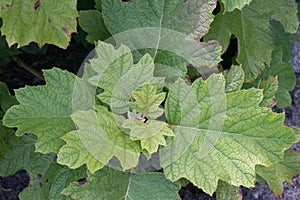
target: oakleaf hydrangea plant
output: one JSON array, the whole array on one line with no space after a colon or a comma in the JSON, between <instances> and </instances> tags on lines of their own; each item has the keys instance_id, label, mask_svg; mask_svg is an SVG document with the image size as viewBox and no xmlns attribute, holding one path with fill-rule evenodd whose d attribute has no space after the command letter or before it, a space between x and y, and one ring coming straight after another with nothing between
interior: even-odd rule
<instances>
[{"instance_id":1,"label":"oakleaf hydrangea plant","mask_svg":"<svg viewBox=\"0 0 300 200\"><path fill-rule=\"evenodd\" d=\"M291 101L281 96L291 90L284 83L295 84L288 62L284 57L284 44L272 29L280 23L280 35L294 34L297 30L297 8L295 2L288 0L271 0L267 2L258 0L231 1L225 0L219 1L219 12L216 16L212 14L217 4L217 0L200 0L129 1L111 0L107 1L96 1L96 10L80 11L79 24L88 34L86 39L96 45L77 75L58 68L43 71L46 85L30 86L15 90L14 104L3 110L4 100L0 99L2 110L6 112L3 118L3 134L13 142L0 164L0 171L8 170L5 174L26 166L31 177L30 186L20 195L21 199L30 199L34 193L36 199L78 199L82 200L107 199L152 199L180 199L178 191L184 182L190 182L212 196L216 190L218 199L238 198L237 186L253 187L258 175L266 179L276 194L282 192L281 182L300 172L298 154L288 149L296 139L294 129L284 125L284 113L274 113L269 107L275 100L285 107ZM219 64L232 36L238 39L239 47L235 65L228 70L222 70ZM40 35L30 39L44 44L49 41L41 40ZM9 10L6 10L1 16L5 26ZM280 171L280 177L275 181L273 171ZM62 38L56 45L64 46L66 41ZM192 81L190 69L197 73ZM279 73L281 69L287 71L286 77ZM44 6L43 1L38 1L38 8ZM17 128L14 137L10 128ZM2 3L0 8L11 10ZM17 41L21 46L28 41ZM10 37L11 43L19 37ZM7 25L2 30L7 35ZM19 6L7 1L10 6ZM97 18L96 22L86 18ZM2 93L8 95L4 87ZM34 162L41 164L35 168ZM40 187L41 183L50 187ZM43 174L39 178L34 174Z\"/></svg>"}]
</instances>

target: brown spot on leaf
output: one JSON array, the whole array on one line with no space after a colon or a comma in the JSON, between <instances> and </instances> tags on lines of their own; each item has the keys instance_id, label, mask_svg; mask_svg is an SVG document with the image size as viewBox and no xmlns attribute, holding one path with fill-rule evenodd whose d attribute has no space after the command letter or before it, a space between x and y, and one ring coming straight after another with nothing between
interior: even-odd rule
<instances>
[{"instance_id":1,"label":"brown spot on leaf","mask_svg":"<svg viewBox=\"0 0 300 200\"><path fill-rule=\"evenodd\" d=\"M42 178L42 175L41 174L37 174L37 178L40 179Z\"/></svg>"},{"instance_id":2,"label":"brown spot on leaf","mask_svg":"<svg viewBox=\"0 0 300 200\"><path fill-rule=\"evenodd\" d=\"M62 27L62 31L66 33L68 33L68 29L66 27Z\"/></svg>"},{"instance_id":3,"label":"brown spot on leaf","mask_svg":"<svg viewBox=\"0 0 300 200\"><path fill-rule=\"evenodd\" d=\"M34 10L37 10L40 5L40 1L38 0L34 3Z\"/></svg>"},{"instance_id":4,"label":"brown spot on leaf","mask_svg":"<svg viewBox=\"0 0 300 200\"><path fill-rule=\"evenodd\" d=\"M48 23L51 23L52 21L49 17L48 19Z\"/></svg>"},{"instance_id":5,"label":"brown spot on leaf","mask_svg":"<svg viewBox=\"0 0 300 200\"><path fill-rule=\"evenodd\" d=\"M43 183L41 182L39 182L40 189L41 188L43 187Z\"/></svg>"}]
</instances>

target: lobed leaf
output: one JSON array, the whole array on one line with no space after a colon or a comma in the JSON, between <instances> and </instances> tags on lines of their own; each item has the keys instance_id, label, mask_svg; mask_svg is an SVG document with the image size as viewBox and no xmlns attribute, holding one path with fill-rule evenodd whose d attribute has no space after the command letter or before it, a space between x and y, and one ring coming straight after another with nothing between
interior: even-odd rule
<instances>
[{"instance_id":1,"label":"lobed leaf","mask_svg":"<svg viewBox=\"0 0 300 200\"><path fill-rule=\"evenodd\" d=\"M54 44L65 49L68 46L71 38L71 34L76 31L76 29L78 13L76 7L76 0L70 0L62 1L56 0L50 1L38 0L25 0L27 1L20 0L16 1L10 0L5 0L0 3L0 10L1 8L0 16L3 21L3 25L1 28L2 35L6 35L6 39L9 45L10 46L16 43L20 46L26 45L33 41L37 42L41 46L47 43Z\"/></svg>"},{"instance_id":2,"label":"lobed leaf","mask_svg":"<svg viewBox=\"0 0 300 200\"><path fill-rule=\"evenodd\" d=\"M223 180L234 186L243 185L247 187L252 186L255 180L255 165L259 164L269 166L281 160L283 156L283 151L289 148L295 138L291 129L283 126L284 118L284 114L275 114L270 109L259 107L259 104L263 98L262 91L253 88L248 90L242 90L226 94L224 93L225 83L223 76L214 74L205 81L201 79L196 80L191 87L182 81L177 81L170 89L166 102L166 114L168 122L173 129L176 136L161 152L161 164L164 168L164 172L169 179L173 181L177 180L183 177L189 180L197 186L203 189L206 193L211 194L216 190L217 186L218 180ZM188 104L191 98L194 104Z\"/></svg>"},{"instance_id":3,"label":"lobed leaf","mask_svg":"<svg viewBox=\"0 0 300 200\"><path fill-rule=\"evenodd\" d=\"M216 4L216 0L194 1L175 0L157 1L149 0L141 2L140 1L124 2L118 0L102 1L102 11L103 19L109 31L113 36L113 39L119 44L125 44L134 52L138 60L145 54L148 53L154 58L155 68L154 75L161 76L165 76L168 83L173 82L179 77L183 77L186 72L186 66L189 62L199 69L203 73L216 66L220 60L220 47L215 41L203 42L199 42L200 39L208 30L213 18L212 12Z\"/></svg>"},{"instance_id":4,"label":"lobed leaf","mask_svg":"<svg viewBox=\"0 0 300 200\"><path fill-rule=\"evenodd\" d=\"M87 181L84 185L80 185L76 183L72 183L72 184L63 190L63 194L67 195L73 199L88 200L103 200L101 199L110 200L122 199L141 200L154 200L152 199L171 200L169 199L179 200L180 198L178 194L179 185L169 181L160 173L129 174L124 172L115 170L111 168L105 167L96 173L88 177Z\"/></svg>"},{"instance_id":5,"label":"lobed leaf","mask_svg":"<svg viewBox=\"0 0 300 200\"><path fill-rule=\"evenodd\" d=\"M3 124L8 127L17 127L16 135L21 136L25 133L32 133L37 136L36 147L36 151L44 153L55 152L55 153L63 146L64 142L60 137L70 131L75 129L74 123L72 121L70 116L72 113L72 97L75 78L75 75L65 71L55 68L44 71L44 74L46 85L36 86L37 87L28 86L15 91L16 97L20 105L12 106L6 113L4 117Z\"/></svg>"},{"instance_id":6,"label":"lobed leaf","mask_svg":"<svg viewBox=\"0 0 300 200\"><path fill-rule=\"evenodd\" d=\"M102 106L96 106L96 110L78 111L71 116L77 127L77 131L71 132L63 137L67 144L62 147L58 153L58 163L67 165L71 168L75 168L84 164L86 164L91 172L94 172L107 164L114 157L118 158L123 169L129 169L136 166L138 163L138 159L141 151L140 146L137 142L133 142L130 138L129 135L122 131L112 113Z\"/></svg>"}]
</instances>

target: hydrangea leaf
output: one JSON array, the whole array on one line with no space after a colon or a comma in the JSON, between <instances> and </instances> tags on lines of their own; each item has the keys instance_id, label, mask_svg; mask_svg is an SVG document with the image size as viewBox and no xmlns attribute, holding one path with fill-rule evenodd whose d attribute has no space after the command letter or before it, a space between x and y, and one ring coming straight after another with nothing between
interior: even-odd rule
<instances>
[{"instance_id":1,"label":"hydrangea leaf","mask_svg":"<svg viewBox=\"0 0 300 200\"><path fill-rule=\"evenodd\" d=\"M133 101L130 105L131 108L136 110L137 112L142 113L149 119L155 119L163 114L164 110L161 108L159 108L160 104L164 101L166 94L167 93L162 93L156 94L157 86L149 84L146 84L142 86L142 90L140 91L136 91L132 92L132 96L134 99L134 103Z\"/></svg>"},{"instance_id":2,"label":"hydrangea leaf","mask_svg":"<svg viewBox=\"0 0 300 200\"><path fill-rule=\"evenodd\" d=\"M231 12L226 12L225 14L219 13L212 24L208 34L205 36L205 40L209 40L214 39L220 42L223 48L224 53L229 45L229 41L232 34L238 38L239 50L237 58L237 62L242 65L245 72L245 81L248 82L254 80L257 76L260 70L264 69L265 64L270 65L272 52L275 48L273 41L275 34L272 30L270 22L269 16L273 16L274 19L282 23L285 31L289 33L296 33L298 25L297 10L297 6L295 6L295 2L288 0L279 1L275 0L267 1L252 0L251 4L246 6L241 10L235 10Z\"/></svg>"},{"instance_id":3,"label":"hydrangea leaf","mask_svg":"<svg viewBox=\"0 0 300 200\"><path fill-rule=\"evenodd\" d=\"M168 180L160 173L129 174L121 171L115 170L111 168L106 167L92 175L87 178L87 182L83 185L79 185L78 183L73 183L69 186L63 190L63 194L73 199L88 200L100 199L111 200L121 199L142 200L151 200L155 199L168 200L172 199L179 200L178 190L180 189L178 184L173 183Z\"/></svg>"},{"instance_id":4,"label":"hydrangea leaf","mask_svg":"<svg viewBox=\"0 0 300 200\"><path fill-rule=\"evenodd\" d=\"M264 68L266 69L262 72L261 77L266 78L270 76L277 76L278 78L278 89L275 95L276 101L276 106L281 108L284 107L290 106L292 102L291 95L290 97L289 91L293 90L296 84L296 76L293 68L289 62L285 62L281 59L283 59L283 52L278 49L275 49L272 54L272 61L270 67Z\"/></svg>"},{"instance_id":5,"label":"hydrangea leaf","mask_svg":"<svg viewBox=\"0 0 300 200\"><path fill-rule=\"evenodd\" d=\"M55 199L60 200L67 199L59 193L72 181L72 182L84 177L85 169L81 168L76 170L71 170L66 167L59 165L55 162L55 154L49 154L45 155L40 153L34 152L34 148L35 140L32 135L25 135L21 137L17 137L12 134L6 135L6 142L9 148L3 152L4 155L3 159L0 159L0 176L6 176L11 175L20 170L24 170L24 169L28 172L30 179L29 186L22 191L19 196L20 199L41 199L50 200ZM3 132L0 132L1 137L3 136Z\"/></svg>"},{"instance_id":6,"label":"hydrangea leaf","mask_svg":"<svg viewBox=\"0 0 300 200\"><path fill-rule=\"evenodd\" d=\"M220 46L214 41L206 42L199 42L200 38L207 32L213 19L212 12L216 5L216 0L194 1L175 0L157 1L149 0L141 2L140 1L124 2L116 0L102 2L102 11L103 19L110 33L114 36L114 40L118 43L127 45L130 49L139 51L141 56L148 52L153 58L156 65L155 74L159 74L162 70L164 74L168 74L167 81L174 82L178 77L182 77L186 71L186 67L181 65L186 62L192 64L196 67L203 70L207 68L216 67L220 60ZM174 53L174 57L182 57L185 61L179 63L174 61L177 59L161 59L169 56L169 52Z\"/></svg>"},{"instance_id":7,"label":"hydrangea leaf","mask_svg":"<svg viewBox=\"0 0 300 200\"><path fill-rule=\"evenodd\" d=\"M86 164L88 169L93 173L98 170L104 167L104 164L93 156L88 150L85 146L80 137L78 132L76 131L72 131L61 137L66 141L67 144L65 145L59 150L58 155L57 162L61 164L66 165L71 168L74 169L78 168L83 165Z\"/></svg>"},{"instance_id":8,"label":"hydrangea leaf","mask_svg":"<svg viewBox=\"0 0 300 200\"><path fill-rule=\"evenodd\" d=\"M157 1L149 0L141 2L140 1L124 2L116 0L102 2L103 19L107 25L108 29L112 34L116 34L128 30L137 28L150 27L168 28L171 29L188 34L191 34L193 38L199 39L208 31L210 24L213 20L212 12L216 4L216 0L194 1L189 1L185 2L182 0L175 0ZM116 10L118 10L118 15L114 15Z\"/></svg>"},{"instance_id":9,"label":"hydrangea leaf","mask_svg":"<svg viewBox=\"0 0 300 200\"><path fill-rule=\"evenodd\" d=\"M130 139L129 135L123 132L112 113L102 106L96 106L96 111L92 110L84 111L78 111L73 114L72 118L78 128L77 132L72 132L63 137L67 144L62 147L58 153L59 163L67 165L73 168L77 167L83 164L87 164L89 170L93 172L107 164L113 157L118 158L123 169L129 169L136 166L138 164L138 160L141 150L140 145ZM78 142L73 143L75 139Z\"/></svg>"},{"instance_id":10,"label":"hydrangea leaf","mask_svg":"<svg viewBox=\"0 0 300 200\"><path fill-rule=\"evenodd\" d=\"M157 151L159 147L159 145L166 145L166 141L164 137L165 136L175 136L173 132L167 125L165 122L154 120L148 120L148 121L144 123L140 121L136 120L128 119L123 121L122 127L129 129L130 129L130 138L133 140L140 140L142 148L146 149L150 154L151 154Z\"/></svg>"},{"instance_id":11,"label":"hydrangea leaf","mask_svg":"<svg viewBox=\"0 0 300 200\"><path fill-rule=\"evenodd\" d=\"M244 72L241 66L235 66L237 65L230 67L230 70L225 70L223 73L224 76L226 81L225 88L225 92L234 92L239 90L242 88L244 81Z\"/></svg>"},{"instance_id":12,"label":"hydrangea leaf","mask_svg":"<svg viewBox=\"0 0 300 200\"><path fill-rule=\"evenodd\" d=\"M16 96L11 96L9 93L7 85L4 83L0 82L0 102L1 108L4 112L8 109L13 105L17 104L18 103L15 97Z\"/></svg>"},{"instance_id":13,"label":"hydrangea leaf","mask_svg":"<svg viewBox=\"0 0 300 200\"><path fill-rule=\"evenodd\" d=\"M258 175L259 175L268 181L270 187L274 193L278 194L282 194L283 190L283 186L282 183L283 181L287 181L291 183L292 185L292 177L299 174L300 172L300 153L289 150L286 150L288 151L285 151L283 160L273 165L267 167L263 166L260 165L256 166L256 171Z\"/></svg>"},{"instance_id":14,"label":"hydrangea leaf","mask_svg":"<svg viewBox=\"0 0 300 200\"><path fill-rule=\"evenodd\" d=\"M76 76L68 72L56 68L49 70L45 70L44 74L46 85L38 86L35 87L29 86L19 89L15 91L16 97L20 105L12 106L5 114L3 122L6 127L17 127L16 135L21 136L25 133L32 133L37 135L36 147L36 151L44 153L54 152L58 152L59 148L63 146L64 142L60 137L70 131L75 129L75 127L70 116L72 113L72 96L75 77Z\"/></svg>"},{"instance_id":15,"label":"hydrangea leaf","mask_svg":"<svg viewBox=\"0 0 300 200\"><path fill-rule=\"evenodd\" d=\"M34 0L20 1L6 0L1 2L1 9L0 16L3 21L3 25L1 28L2 35L6 35L6 39L9 45L10 46L16 43L20 46L26 45L33 41L37 42L41 46L47 43L54 44L65 49L67 47L70 41L72 33L76 31L78 13L76 7L76 0L70 0L62 1L56 0L52 1Z\"/></svg>"},{"instance_id":16,"label":"hydrangea leaf","mask_svg":"<svg viewBox=\"0 0 300 200\"><path fill-rule=\"evenodd\" d=\"M224 6L224 12L229 12L235 10L233 9L238 9L240 10L245 6L251 3L252 0L220 0L223 2Z\"/></svg>"},{"instance_id":17,"label":"hydrangea leaf","mask_svg":"<svg viewBox=\"0 0 300 200\"><path fill-rule=\"evenodd\" d=\"M221 180L219 180L218 185L216 192L216 199L225 200L238 200L242 199L242 195L239 192L239 187L233 186L229 184L228 183Z\"/></svg>"},{"instance_id":18,"label":"hydrangea leaf","mask_svg":"<svg viewBox=\"0 0 300 200\"><path fill-rule=\"evenodd\" d=\"M283 26L280 22L273 20L271 21L270 22L271 26L274 33L274 42L276 46L276 48L275 50L282 52L282 60L285 62L289 62L293 55L293 48L294 42L298 39L298 35L299 34L295 33L286 32Z\"/></svg>"},{"instance_id":19,"label":"hydrangea leaf","mask_svg":"<svg viewBox=\"0 0 300 200\"><path fill-rule=\"evenodd\" d=\"M94 45L95 41L102 40L102 41L110 37L110 34L106 28L102 18L101 12L96 10L90 10L86 11L80 11L80 15L78 19L79 24L82 29L89 34L87 35L86 40Z\"/></svg>"},{"instance_id":20,"label":"hydrangea leaf","mask_svg":"<svg viewBox=\"0 0 300 200\"><path fill-rule=\"evenodd\" d=\"M98 85L105 91L98 95L99 99L105 103L110 104L111 109L114 113L121 114L128 112L129 108L129 101L131 97L131 93L146 83L156 84L160 86L164 85L164 78L153 77L154 65L153 60L149 54L146 54L138 63L134 65L131 54L126 54L116 60L103 74L100 80Z\"/></svg>"},{"instance_id":21,"label":"hydrangea leaf","mask_svg":"<svg viewBox=\"0 0 300 200\"><path fill-rule=\"evenodd\" d=\"M242 90L235 92L224 94L225 84L223 76L219 74L214 74L205 81L198 79L190 86L180 80L171 87L165 104L167 120L170 126L174 128L175 138L161 150L161 164L167 177L173 181L183 178L187 179L210 195L216 190L217 186L218 180L223 180L234 186L244 185L245 187L253 186L255 179L255 165L259 164L268 166L282 160L284 150L289 148L295 139L294 133L290 128L283 126L284 119L284 115L273 113L270 109L259 107L259 104L263 98L262 91L252 88L248 90ZM188 104L190 98L194 99L196 95L197 103Z\"/></svg>"},{"instance_id":22,"label":"hydrangea leaf","mask_svg":"<svg viewBox=\"0 0 300 200\"><path fill-rule=\"evenodd\" d=\"M263 89L263 100L261 101L260 106L266 106L264 107L271 106L274 102L273 103L275 96L275 95L277 91L278 87L278 81L276 77L269 77L266 79L262 79L259 84L259 88L262 89Z\"/></svg>"}]
</instances>

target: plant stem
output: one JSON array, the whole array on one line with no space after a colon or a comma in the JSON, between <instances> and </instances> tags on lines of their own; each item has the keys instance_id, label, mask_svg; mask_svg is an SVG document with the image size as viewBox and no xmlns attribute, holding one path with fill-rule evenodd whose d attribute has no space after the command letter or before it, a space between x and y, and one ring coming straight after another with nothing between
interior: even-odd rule
<instances>
[{"instance_id":1,"label":"plant stem","mask_svg":"<svg viewBox=\"0 0 300 200\"><path fill-rule=\"evenodd\" d=\"M43 81L44 81L43 77L39 72L32 68L28 65L20 58L16 56L12 56L12 60L18 64L18 66L22 67L23 68L38 78Z\"/></svg>"}]
</instances>

